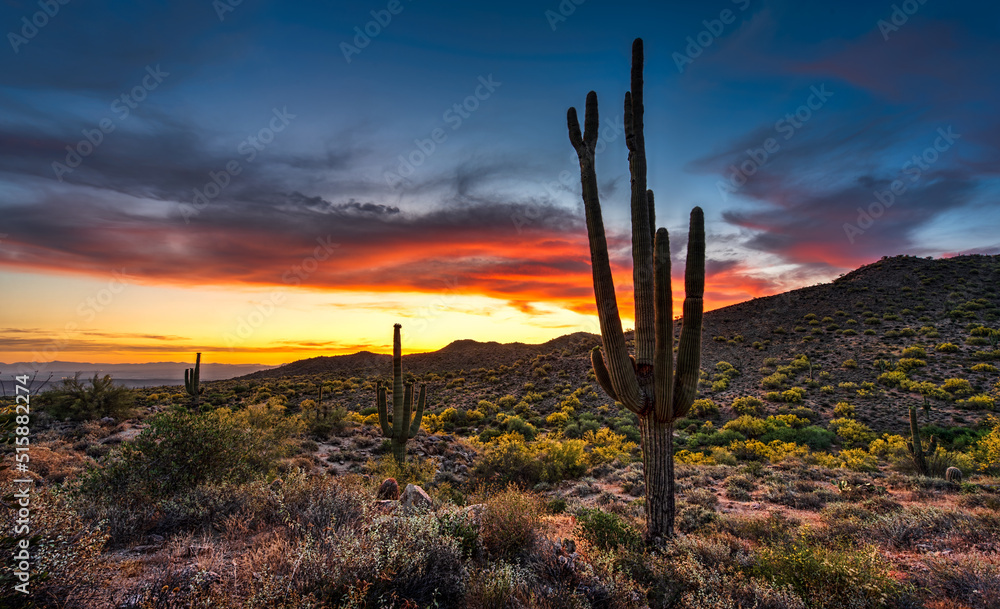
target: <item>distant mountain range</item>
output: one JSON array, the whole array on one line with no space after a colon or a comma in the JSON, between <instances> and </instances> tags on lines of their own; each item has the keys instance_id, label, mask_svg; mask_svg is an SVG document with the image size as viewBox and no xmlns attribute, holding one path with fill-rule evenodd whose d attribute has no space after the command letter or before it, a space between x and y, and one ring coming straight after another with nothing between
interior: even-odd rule
<instances>
[{"instance_id":1,"label":"distant mountain range","mask_svg":"<svg viewBox=\"0 0 1000 609\"><path fill-rule=\"evenodd\" d=\"M51 376L51 380L47 389L55 385L63 378L70 378L80 371L81 378L93 376L95 372L101 375L109 374L117 381L129 387L143 387L165 385L183 385L184 370L193 367L192 362L161 362L133 364L89 363L58 361L41 364L30 362L0 363L0 376L5 388L10 389L12 385L11 375L24 372L34 377L36 387ZM202 363L200 370L201 381L223 380L275 367L261 364L232 364Z\"/></svg>"}]
</instances>

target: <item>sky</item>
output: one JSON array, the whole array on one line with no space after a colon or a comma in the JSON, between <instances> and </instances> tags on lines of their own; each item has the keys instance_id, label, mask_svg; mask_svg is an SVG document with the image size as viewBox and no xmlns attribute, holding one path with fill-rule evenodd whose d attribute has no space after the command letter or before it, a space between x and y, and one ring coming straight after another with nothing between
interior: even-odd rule
<instances>
[{"instance_id":1,"label":"sky","mask_svg":"<svg viewBox=\"0 0 1000 609\"><path fill-rule=\"evenodd\" d=\"M515 1L484 3L411 0L272 2L253 0L110 2L1 0L0 10L0 230L0 361L144 362L192 360L195 351L207 362L276 364L306 357L391 349L392 323L402 323L404 352L430 351L457 339L539 342L575 331L598 332L577 161L567 136L566 111L597 91L602 125L597 174L624 324L630 326L629 176L621 118L633 37L645 39L645 129L650 187L656 194L656 222L671 231L676 314L680 313L688 213L697 204L707 213L707 309L826 281L887 255L949 256L964 253L1000 253L1000 113L1000 7L993 3L940 1L803 3L783 0L721 0L710 2Z\"/></svg>"}]
</instances>

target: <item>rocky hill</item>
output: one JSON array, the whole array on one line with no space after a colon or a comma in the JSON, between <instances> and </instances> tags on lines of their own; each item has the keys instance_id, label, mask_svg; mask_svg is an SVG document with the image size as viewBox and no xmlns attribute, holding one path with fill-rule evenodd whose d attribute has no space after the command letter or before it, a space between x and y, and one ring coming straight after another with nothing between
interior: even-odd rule
<instances>
[{"instance_id":1,"label":"rocky hill","mask_svg":"<svg viewBox=\"0 0 1000 609\"><path fill-rule=\"evenodd\" d=\"M923 396L887 382L883 374L895 370L905 356L908 379L943 387L949 378L967 380L969 387L946 395L938 391L927 414L930 422L944 425L967 424L984 417L985 413L964 402L970 395L996 396L998 375L992 362L1000 360L996 330L1000 316L1000 256L975 255L935 260L904 256L886 258L853 271L831 282L745 302L706 313L705 318L700 396L719 405L725 418L734 416L729 406L736 397L755 396L765 401L767 413L798 407L811 408L820 419L834 419L833 406L842 401L856 406L858 419L878 430L900 430L905 424L905 407L925 404ZM473 408L480 400L534 393L542 397L534 409L543 415L556 409L567 393L592 382L588 351L601 340L596 334L574 333L539 344L457 341L435 352L403 355L403 370L427 383L430 408ZM352 355L312 358L242 377L237 381L321 383L354 379L336 393L348 408L363 408L374 400L363 379L391 375L391 356L363 352ZM579 393L583 408L598 408L609 399L597 388Z\"/></svg>"}]
</instances>

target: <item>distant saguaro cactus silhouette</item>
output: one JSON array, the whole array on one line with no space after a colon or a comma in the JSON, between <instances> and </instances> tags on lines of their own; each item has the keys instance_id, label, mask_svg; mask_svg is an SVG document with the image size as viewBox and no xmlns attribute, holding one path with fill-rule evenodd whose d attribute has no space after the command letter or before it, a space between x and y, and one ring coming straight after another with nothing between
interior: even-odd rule
<instances>
[{"instance_id":1,"label":"distant saguaro cactus silhouette","mask_svg":"<svg viewBox=\"0 0 1000 609\"><path fill-rule=\"evenodd\" d=\"M186 369L185 372L185 388L187 392L192 398L192 405L196 407L200 404L200 365L201 353L197 353L195 367Z\"/></svg>"}]
</instances>

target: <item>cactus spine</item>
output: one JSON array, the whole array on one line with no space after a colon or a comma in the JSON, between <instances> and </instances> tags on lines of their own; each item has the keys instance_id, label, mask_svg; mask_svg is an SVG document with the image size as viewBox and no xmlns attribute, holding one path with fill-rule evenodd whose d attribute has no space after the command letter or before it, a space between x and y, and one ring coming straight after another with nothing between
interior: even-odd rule
<instances>
[{"instance_id":1,"label":"cactus spine","mask_svg":"<svg viewBox=\"0 0 1000 609\"><path fill-rule=\"evenodd\" d=\"M409 439L415 437L420 428L425 402L425 387L421 385L415 412L413 408L413 382L403 382L401 366L401 346L400 331L401 325L397 323L394 327L393 354L393 382L391 390L392 409L391 418L387 407L389 387L383 388L381 382L376 383L377 406L380 425L384 436L390 439L392 454L399 463L405 462L406 443Z\"/></svg>"},{"instance_id":2,"label":"cactus spine","mask_svg":"<svg viewBox=\"0 0 1000 609\"><path fill-rule=\"evenodd\" d=\"M201 353L197 353L195 367L186 369L185 372L185 387L187 392L192 398L192 406L198 407L200 400L200 365Z\"/></svg>"},{"instance_id":3,"label":"cactus spine","mask_svg":"<svg viewBox=\"0 0 1000 609\"><path fill-rule=\"evenodd\" d=\"M646 496L647 541L654 542L673 535L676 510L674 496L673 426L676 420L686 415L695 399L699 379L705 269L704 213L696 206L690 216L682 326L677 356L675 361L668 231L664 228L655 229L654 193L646 188L646 163L643 126L643 40L635 39L632 49L631 88L625 95L624 120L631 178L632 253L635 312L635 359L628 353L618 310L600 204L595 167L595 153L600 125L596 92L588 92L582 135L575 107L568 110L567 119L570 140L579 157L582 189L590 247L594 288L603 346L593 349L591 356L596 378L604 392L640 417Z\"/></svg>"}]
</instances>

